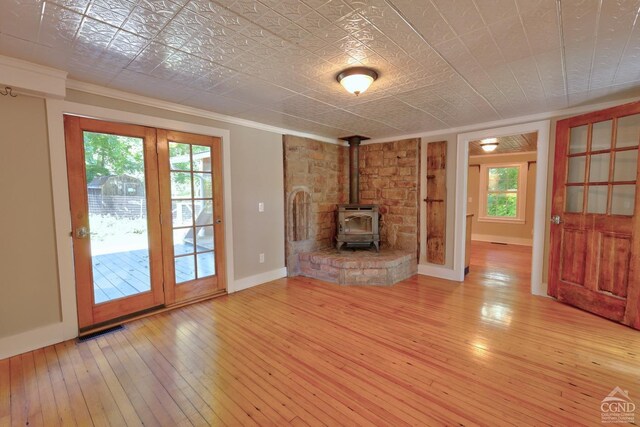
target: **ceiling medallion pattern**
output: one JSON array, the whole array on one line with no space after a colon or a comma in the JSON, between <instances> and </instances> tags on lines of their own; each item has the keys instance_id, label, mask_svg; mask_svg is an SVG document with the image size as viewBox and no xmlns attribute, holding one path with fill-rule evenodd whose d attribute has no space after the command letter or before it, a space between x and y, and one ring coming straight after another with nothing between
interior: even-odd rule
<instances>
[{"instance_id":1,"label":"ceiling medallion pattern","mask_svg":"<svg viewBox=\"0 0 640 427\"><path fill-rule=\"evenodd\" d=\"M584 103L640 95L640 26L638 1L563 1L558 5L554 0L435 0L418 2L407 0L62 0L3 0L0 22L0 53L69 71L75 79L278 126L333 137L346 134L366 134L376 138L430 131L564 108ZM343 69L360 66L376 69L381 76L367 92L356 98L336 83L335 76Z\"/></svg>"}]
</instances>

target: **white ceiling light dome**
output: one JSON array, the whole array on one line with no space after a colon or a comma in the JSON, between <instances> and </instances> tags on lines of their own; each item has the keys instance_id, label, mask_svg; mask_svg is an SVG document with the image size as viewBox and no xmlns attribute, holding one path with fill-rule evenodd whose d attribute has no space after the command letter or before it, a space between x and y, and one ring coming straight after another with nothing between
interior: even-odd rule
<instances>
[{"instance_id":1,"label":"white ceiling light dome","mask_svg":"<svg viewBox=\"0 0 640 427\"><path fill-rule=\"evenodd\" d=\"M487 138L481 140L480 145L484 152L492 152L496 149L498 145L498 141L497 138Z\"/></svg>"},{"instance_id":2,"label":"white ceiling light dome","mask_svg":"<svg viewBox=\"0 0 640 427\"><path fill-rule=\"evenodd\" d=\"M349 92L353 94L358 95L365 92L374 81L378 78L378 74L375 70L365 67L353 67L345 70L338 74L336 78L339 83Z\"/></svg>"}]
</instances>

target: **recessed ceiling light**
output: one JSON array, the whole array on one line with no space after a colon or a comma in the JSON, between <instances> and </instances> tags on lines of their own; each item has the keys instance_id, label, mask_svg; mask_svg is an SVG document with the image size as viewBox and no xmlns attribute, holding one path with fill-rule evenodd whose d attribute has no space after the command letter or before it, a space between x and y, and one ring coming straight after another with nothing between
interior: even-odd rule
<instances>
[{"instance_id":1,"label":"recessed ceiling light","mask_svg":"<svg viewBox=\"0 0 640 427\"><path fill-rule=\"evenodd\" d=\"M495 150L496 149L498 145L497 138L487 138L480 141L480 145L484 152L491 152Z\"/></svg>"},{"instance_id":2,"label":"recessed ceiling light","mask_svg":"<svg viewBox=\"0 0 640 427\"><path fill-rule=\"evenodd\" d=\"M372 69L364 67L353 67L345 70L338 74L336 78L339 83L349 92L353 94L358 95L366 91L369 87L378 77L377 72Z\"/></svg>"}]
</instances>

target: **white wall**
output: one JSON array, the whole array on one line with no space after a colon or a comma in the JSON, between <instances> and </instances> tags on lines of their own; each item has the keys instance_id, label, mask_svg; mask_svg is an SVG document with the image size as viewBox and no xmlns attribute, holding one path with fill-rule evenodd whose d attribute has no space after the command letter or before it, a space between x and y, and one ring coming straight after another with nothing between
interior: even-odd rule
<instances>
[{"instance_id":1,"label":"white wall","mask_svg":"<svg viewBox=\"0 0 640 427\"><path fill-rule=\"evenodd\" d=\"M60 322L59 286L58 281L51 186L45 104L44 99L21 95L15 98L0 95L0 127L1 131L0 184L0 338L16 334L53 323Z\"/></svg>"},{"instance_id":2,"label":"white wall","mask_svg":"<svg viewBox=\"0 0 640 427\"><path fill-rule=\"evenodd\" d=\"M232 143L231 148L232 170L233 217L235 279L240 280L267 272L284 268L285 263L284 240L285 235L284 222L284 191L283 148L282 135L246 128L234 127L231 133ZM258 202L264 202L264 213L258 213ZM265 260L263 264L259 263L259 253L265 253Z\"/></svg>"}]
</instances>

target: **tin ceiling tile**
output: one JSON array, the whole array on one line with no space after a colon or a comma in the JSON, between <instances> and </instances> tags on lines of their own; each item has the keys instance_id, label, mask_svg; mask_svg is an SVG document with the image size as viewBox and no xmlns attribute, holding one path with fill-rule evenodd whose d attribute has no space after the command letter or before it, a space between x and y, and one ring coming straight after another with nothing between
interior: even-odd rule
<instances>
[{"instance_id":1,"label":"tin ceiling tile","mask_svg":"<svg viewBox=\"0 0 640 427\"><path fill-rule=\"evenodd\" d=\"M50 3L61 6L78 13L84 14L92 0L54 0ZM95 3L103 7L111 8L108 6L104 6L101 2L114 2L119 3L119 0L94 0L94 4Z\"/></svg>"},{"instance_id":2,"label":"tin ceiling tile","mask_svg":"<svg viewBox=\"0 0 640 427\"><path fill-rule=\"evenodd\" d=\"M460 39L465 45L469 51L475 58L479 64L486 68L489 68L504 63L505 60L493 37L486 27L482 29L462 35Z\"/></svg>"},{"instance_id":3,"label":"tin ceiling tile","mask_svg":"<svg viewBox=\"0 0 640 427\"><path fill-rule=\"evenodd\" d=\"M417 32L421 34L430 44L434 45L450 39L456 36L455 32L431 2L427 1L423 2L418 2L411 0L396 0L392 3L397 7L403 18L410 22Z\"/></svg>"},{"instance_id":4,"label":"tin ceiling tile","mask_svg":"<svg viewBox=\"0 0 640 427\"><path fill-rule=\"evenodd\" d=\"M518 4L521 15L522 22L529 45L534 55L548 50L558 49L561 47L560 28L555 1L551 0L542 1ZM531 5L537 3L537 7Z\"/></svg>"},{"instance_id":5,"label":"tin ceiling tile","mask_svg":"<svg viewBox=\"0 0 640 427\"><path fill-rule=\"evenodd\" d=\"M316 12L317 12L331 22L336 22L345 16L353 12L353 9L348 6L340 0L330 0L322 5L316 8Z\"/></svg>"},{"instance_id":6,"label":"tin ceiling tile","mask_svg":"<svg viewBox=\"0 0 640 427\"><path fill-rule=\"evenodd\" d=\"M72 46L81 24L83 16L71 10L53 4L49 4L45 9L40 28L38 40L41 44L63 50L67 50Z\"/></svg>"},{"instance_id":7,"label":"tin ceiling tile","mask_svg":"<svg viewBox=\"0 0 640 427\"><path fill-rule=\"evenodd\" d=\"M432 3L448 23L458 35L464 34L484 27L485 25L479 12L475 5L473 0L432 0Z\"/></svg>"},{"instance_id":8,"label":"tin ceiling tile","mask_svg":"<svg viewBox=\"0 0 640 427\"><path fill-rule=\"evenodd\" d=\"M338 131L359 131L372 137L448 127L533 113L631 92L640 82L640 25L637 21L639 0L598 2L587 0L438 0L417 2L408 0L64 0L4 0L0 17L0 53L68 70L71 77L152 96L232 114L243 112L245 105L271 111L262 115L253 110L252 117L333 135ZM357 97L345 92L335 79L338 73L349 66L368 66L377 70L380 77L367 92ZM222 99L210 101L209 93Z\"/></svg>"},{"instance_id":9,"label":"tin ceiling tile","mask_svg":"<svg viewBox=\"0 0 640 427\"><path fill-rule=\"evenodd\" d=\"M489 26L490 31L506 62L518 60L532 55L529 46L527 38L520 17L516 16L500 21Z\"/></svg>"},{"instance_id":10,"label":"tin ceiling tile","mask_svg":"<svg viewBox=\"0 0 640 427\"><path fill-rule=\"evenodd\" d=\"M597 23L599 16L599 2L588 0L565 0L559 3L561 9L562 19L562 26L565 45L569 45L582 42L596 37Z\"/></svg>"},{"instance_id":11,"label":"tin ceiling tile","mask_svg":"<svg viewBox=\"0 0 640 427\"><path fill-rule=\"evenodd\" d=\"M513 17L518 15L518 10L514 0L473 0L483 20L487 24L491 24L509 17Z\"/></svg>"},{"instance_id":12,"label":"tin ceiling tile","mask_svg":"<svg viewBox=\"0 0 640 427\"><path fill-rule=\"evenodd\" d=\"M14 0L5 0L2 4L2 13L0 13L0 33L8 34L14 37L29 41L37 41L40 22L40 17L46 5L44 1L40 1L32 0L28 1Z\"/></svg>"}]
</instances>

